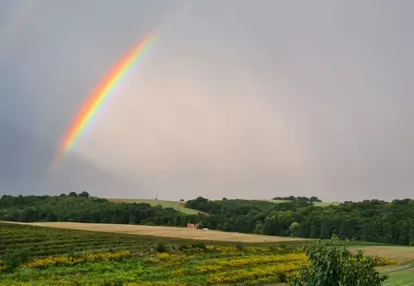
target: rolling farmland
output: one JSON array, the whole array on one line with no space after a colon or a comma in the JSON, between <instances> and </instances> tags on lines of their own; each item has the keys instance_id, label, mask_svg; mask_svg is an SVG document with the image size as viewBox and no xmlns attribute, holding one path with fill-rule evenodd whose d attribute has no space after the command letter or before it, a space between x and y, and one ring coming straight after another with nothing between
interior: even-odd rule
<instances>
[{"instance_id":1,"label":"rolling farmland","mask_svg":"<svg viewBox=\"0 0 414 286\"><path fill-rule=\"evenodd\" d=\"M275 245L246 246L239 244L230 244L208 243L134 235L102 233L86 231L39 227L22 224L0 223L0 252L2 259L0 263L1 274L0 275L1 285L48 285L193 285L242 284L247 285L283 282L298 269L299 265L306 263L306 257L303 252L294 248L288 248Z\"/></svg>"},{"instance_id":2,"label":"rolling farmland","mask_svg":"<svg viewBox=\"0 0 414 286\"><path fill-rule=\"evenodd\" d=\"M175 228L122 225L67 223L0 223L0 277L1 285L161 285L216 285L220 284L233 285L281 285L295 273L299 266L307 263L305 254L298 248L304 241L282 237L271 237ZM409 264L413 259L414 248L406 247L370 245L363 247L368 255L390 258L383 263L396 265L381 267L382 271L390 272L390 278L384 285L404 286L413 281L414 273ZM192 239L204 240L198 242Z\"/></svg>"}]
</instances>

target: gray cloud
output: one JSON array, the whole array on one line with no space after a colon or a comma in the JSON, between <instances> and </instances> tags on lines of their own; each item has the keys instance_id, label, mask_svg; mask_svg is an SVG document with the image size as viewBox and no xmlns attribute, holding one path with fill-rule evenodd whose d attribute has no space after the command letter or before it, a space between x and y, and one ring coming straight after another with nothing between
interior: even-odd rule
<instances>
[{"instance_id":1,"label":"gray cloud","mask_svg":"<svg viewBox=\"0 0 414 286\"><path fill-rule=\"evenodd\" d=\"M385 199L408 196L414 168L413 135L411 129L414 86L409 77L412 73L414 40L410 28L414 24L409 13L414 6L411 2L400 2L398 6L388 1L298 1L292 2L264 1L90 1L82 2L45 0L24 10L6 0L0 4L0 26L0 65L1 119L21 129L52 150L84 99L117 60L152 28L163 24L155 44L128 73L90 124L73 151L82 154L101 168L111 170L131 179L142 189L169 199L202 195L209 197L269 197L294 193L298 195L318 195L328 200L359 199L375 197ZM137 196L137 191L125 189L120 196ZM7 38L7 45L1 40Z\"/></svg>"}]
</instances>

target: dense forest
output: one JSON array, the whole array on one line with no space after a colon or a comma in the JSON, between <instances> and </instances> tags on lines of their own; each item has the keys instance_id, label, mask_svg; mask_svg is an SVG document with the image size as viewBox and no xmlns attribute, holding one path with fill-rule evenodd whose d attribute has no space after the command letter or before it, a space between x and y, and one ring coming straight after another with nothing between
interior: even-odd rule
<instances>
[{"instance_id":1,"label":"dense forest","mask_svg":"<svg viewBox=\"0 0 414 286\"><path fill-rule=\"evenodd\" d=\"M90 197L88 193L82 193L78 195L73 192L68 195L54 196L2 196L0 200L0 220L9 221L29 222L40 221L59 221L80 222L103 223L132 224L159 225L164 225L185 226L189 220L196 221L198 216L194 216L185 215L173 209L168 208L164 209L160 206L152 207L151 205L143 203L139 204L119 204L111 203L105 199Z\"/></svg>"},{"instance_id":2,"label":"dense forest","mask_svg":"<svg viewBox=\"0 0 414 286\"><path fill-rule=\"evenodd\" d=\"M28 222L39 221L64 221L106 223L184 226L189 222L198 223L203 227L220 230L283 236L293 236L307 238L319 238L326 239L335 234L342 238L364 241L406 245L414 245L414 201L409 199L389 201L367 200L360 202L346 202L325 207L316 206L312 203L320 200L316 198L308 199L293 199L280 203L274 203L266 201L223 199L219 201L214 201L201 197L186 202L186 207L201 211L200 215L187 215L170 208L153 207L146 203L135 204L124 203L118 204L112 203L105 199L90 197L88 193L70 193L69 195L53 196L4 196L0 198L0 220Z\"/></svg>"},{"instance_id":3,"label":"dense forest","mask_svg":"<svg viewBox=\"0 0 414 286\"><path fill-rule=\"evenodd\" d=\"M397 200L390 202L375 200L367 200L360 202L345 202L338 205L323 207L315 206L309 202L297 200L276 204L270 202L258 201L230 200L211 201L201 197L187 202L187 207L203 211L211 215L202 221L210 227L229 231L250 232L262 234L284 236L293 236L307 238L317 238L328 239L334 234L342 238L371 242L407 245L414 245L414 201L409 199Z\"/></svg>"}]
</instances>

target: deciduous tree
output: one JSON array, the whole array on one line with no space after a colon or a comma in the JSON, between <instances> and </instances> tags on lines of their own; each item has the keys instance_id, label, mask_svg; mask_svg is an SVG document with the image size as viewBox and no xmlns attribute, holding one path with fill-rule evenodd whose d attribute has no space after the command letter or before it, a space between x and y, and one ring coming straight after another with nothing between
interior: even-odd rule
<instances>
[{"instance_id":1,"label":"deciduous tree","mask_svg":"<svg viewBox=\"0 0 414 286\"><path fill-rule=\"evenodd\" d=\"M382 282L386 280L387 276L381 275L375 268L377 264L375 260L363 255L362 250L358 250L354 256L349 249L349 244L340 244L338 237L334 236L328 241L322 241L318 240L316 244L305 249L307 255L311 264L300 268L299 273L290 283L291 286L381 286Z\"/></svg>"}]
</instances>

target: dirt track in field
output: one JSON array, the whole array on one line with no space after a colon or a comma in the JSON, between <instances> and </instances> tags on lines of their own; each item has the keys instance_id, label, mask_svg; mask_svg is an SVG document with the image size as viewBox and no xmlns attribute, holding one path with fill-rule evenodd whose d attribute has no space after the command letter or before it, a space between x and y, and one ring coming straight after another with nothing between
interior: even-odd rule
<instances>
[{"instance_id":1,"label":"dirt track in field","mask_svg":"<svg viewBox=\"0 0 414 286\"><path fill-rule=\"evenodd\" d=\"M116 233L141 235L174 238L217 241L230 241L250 243L279 242L303 241L306 239L298 239L286 237L282 237L259 235L250 234L234 233L210 230L193 230L184 228L172 227L151 226L133 225L110 224L92 223L52 222L37 222L33 223L27 223L27 225L31 225L47 227L93 231Z\"/></svg>"}]
</instances>

